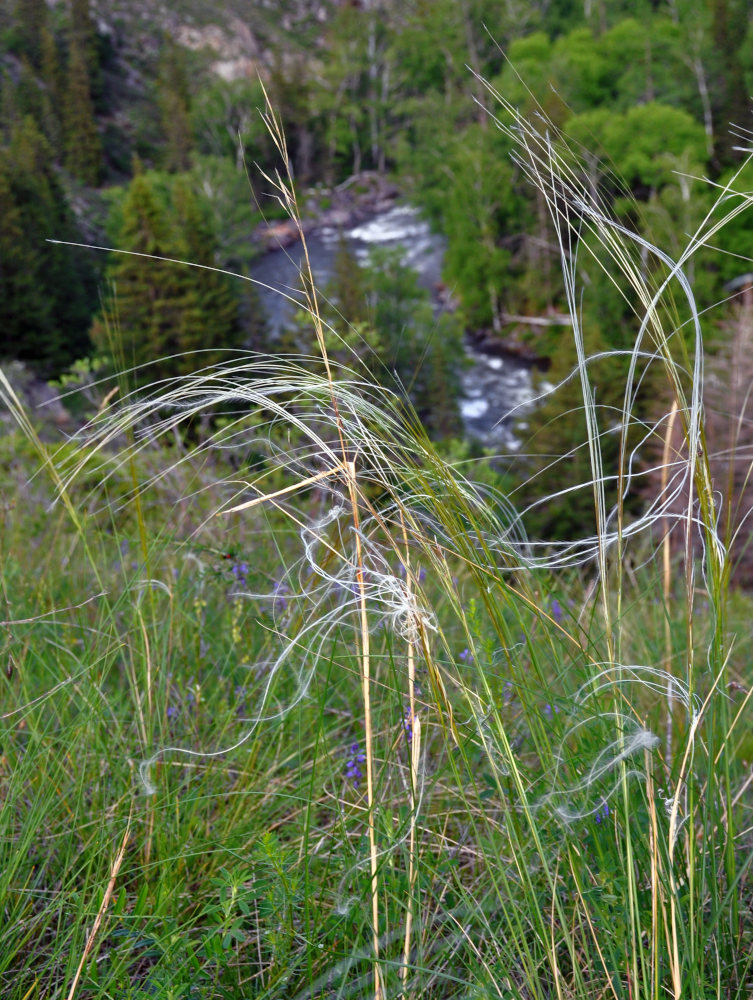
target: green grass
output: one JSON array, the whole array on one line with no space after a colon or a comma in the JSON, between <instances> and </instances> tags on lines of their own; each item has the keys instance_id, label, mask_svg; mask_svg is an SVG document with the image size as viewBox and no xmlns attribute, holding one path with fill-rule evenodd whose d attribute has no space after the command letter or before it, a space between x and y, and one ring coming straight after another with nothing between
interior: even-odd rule
<instances>
[{"instance_id":1,"label":"green grass","mask_svg":"<svg viewBox=\"0 0 753 1000\"><path fill-rule=\"evenodd\" d=\"M28 424L3 443L2 590L4 613L0 778L0 991L5 998L222 998L383 997L647 1000L749 996L753 987L750 671L750 597L729 593L729 566L716 538L716 500L709 486L700 390L685 343L672 336L673 304L643 285L629 234L609 224L544 138L518 122L522 156L551 206L566 262L573 260L568 214L581 197L580 214L635 285L639 313L636 358L649 339L692 456L673 467L684 475L671 504L664 488L638 519L604 506L608 476L630 488L628 454L617 471L600 467L601 417L580 360L598 533L566 548L530 545L506 497L476 488L441 456L395 398L342 369L316 376L291 359L251 359L163 386L159 395L112 406L59 452L38 442ZM206 407L223 407L211 437L186 451L176 443L175 426L194 427ZM702 540L670 551L657 528ZM667 425L660 415L649 434L661 444ZM26 481L42 455L49 459L37 479ZM630 423L632 391L627 385L623 421ZM311 318L324 341L312 292Z\"/></svg>"}]
</instances>

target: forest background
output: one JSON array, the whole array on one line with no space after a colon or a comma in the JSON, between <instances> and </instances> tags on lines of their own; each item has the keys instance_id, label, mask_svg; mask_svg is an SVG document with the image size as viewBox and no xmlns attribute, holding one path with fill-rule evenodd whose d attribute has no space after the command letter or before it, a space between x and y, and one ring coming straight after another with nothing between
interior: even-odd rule
<instances>
[{"instance_id":1,"label":"forest background","mask_svg":"<svg viewBox=\"0 0 753 1000\"><path fill-rule=\"evenodd\" d=\"M749 999L753 993L753 739L751 491L753 350L750 99L753 88L753 11L745 0L286 2L4 1L0 9L0 994L10 1000L267 1000L400 997L409 1000ZM279 331L264 316L247 276L272 232L285 235L288 171L306 224L388 188L419 209L446 243L442 293L433 300L396 253L355 261L344 242L319 301L329 332L303 309ZM560 386L515 425L520 449L493 456L465 437L457 408L465 337L535 357L535 387Z\"/></svg>"},{"instance_id":2,"label":"forest background","mask_svg":"<svg viewBox=\"0 0 753 1000\"><path fill-rule=\"evenodd\" d=\"M0 358L22 360L44 378L131 366L170 356L173 360L151 368L147 378L183 373L195 364L184 352L234 348L312 354L313 332L300 322L272 343L251 286L213 273L45 243L49 237L177 258L245 274L263 248L258 227L281 213L262 175L284 167L260 116L264 86L286 129L290 163L305 213L326 210L336 189L374 172L389 176L447 240L443 278L448 309L439 319L413 279L387 258L362 268L343 250L328 296L330 321L368 349L370 375L404 390L434 438L462 437L457 402L463 333L489 336L539 359L553 385L566 378L576 361L569 329L556 321L566 311L559 253L544 200L511 159L511 140L495 125L495 89L526 116L562 131L595 195L624 224L675 257L732 177L736 191L750 190L753 179L747 166L739 175L753 85L753 14L744 0L707 0L498 3L487 0L231 3L176 2L168 10L143 2L17 0L0 11L0 314L3 318ZM567 539L593 516L590 494L538 505L553 489L548 456L567 454L584 439L585 424L574 383L534 413L521 454L496 472L518 486L533 534ZM744 212L724 228L722 246L698 250L688 267L701 309L708 310L706 349L723 373L731 355L746 359L738 310L753 249L753 228ZM591 260L586 239L579 250L587 346L602 408L618 407L626 360L615 354L632 344L635 303L623 276ZM635 407L648 420L668 404L647 377ZM646 251L641 264L647 283L659 277L665 265ZM576 478L588 479L587 455L574 451Z\"/></svg>"}]
</instances>

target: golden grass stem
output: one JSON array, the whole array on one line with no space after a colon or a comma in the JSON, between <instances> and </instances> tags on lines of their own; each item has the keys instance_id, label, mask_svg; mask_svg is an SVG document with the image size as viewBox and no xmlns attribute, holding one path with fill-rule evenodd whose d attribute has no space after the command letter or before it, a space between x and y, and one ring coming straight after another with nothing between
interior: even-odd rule
<instances>
[{"instance_id":1,"label":"golden grass stem","mask_svg":"<svg viewBox=\"0 0 753 1000\"><path fill-rule=\"evenodd\" d=\"M665 764L668 774L671 770L671 762L673 735L673 718L674 698L672 676L672 654L671 627L669 615L669 606L671 594L671 547L670 522L666 519L662 550L662 563L663 569L662 580L664 604L664 624L665 656L664 669L670 677L667 693L667 701L666 760ZM661 496L665 498L668 487L670 453L678 409L676 397L673 401L668 420L663 449L661 476Z\"/></svg>"},{"instance_id":2,"label":"golden grass stem","mask_svg":"<svg viewBox=\"0 0 753 1000\"><path fill-rule=\"evenodd\" d=\"M131 815L129 814L127 825L120 847L111 867L110 878L101 904L91 930L87 937L86 943L77 968L74 978L67 996L67 1000L73 1000L84 966L93 949L96 937L111 899L118 874L125 856L125 851L130 837L131 825Z\"/></svg>"},{"instance_id":3,"label":"golden grass stem","mask_svg":"<svg viewBox=\"0 0 753 1000\"><path fill-rule=\"evenodd\" d=\"M219 510L215 516L225 515L241 511L305 488L343 471L343 466L338 464L334 467L305 478L296 483L290 485L270 494L263 494L253 499L227 509ZM254 489L253 484L248 484Z\"/></svg>"},{"instance_id":4,"label":"golden grass stem","mask_svg":"<svg viewBox=\"0 0 753 1000\"><path fill-rule=\"evenodd\" d=\"M416 855L416 834L418 769L420 756L420 721L415 714L415 646L412 640L408 638L407 645L408 683L409 687L410 763L410 810L408 899L403 954L403 960L400 970L400 977L403 988L402 996L406 997L405 990L408 977L413 917L413 894L417 874ZM405 550L404 559L408 603L410 604L412 589L412 583L408 537L404 519L401 512L400 519Z\"/></svg>"},{"instance_id":5,"label":"golden grass stem","mask_svg":"<svg viewBox=\"0 0 753 1000\"><path fill-rule=\"evenodd\" d=\"M361 657L361 674L364 718L366 767L367 815L370 861L370 886L372 910L374 961L374 1000L383 1000L384 995L379 964L379 918L378 873L374 805L373 772L373 734L370 691L371 686L370 667L370 637L369 633L364 570L363 549L360 532L360 519L355 462L348 462L348 487L353 517L356 552L356 574L359 598Z\"/></svg>"}]
</instances>

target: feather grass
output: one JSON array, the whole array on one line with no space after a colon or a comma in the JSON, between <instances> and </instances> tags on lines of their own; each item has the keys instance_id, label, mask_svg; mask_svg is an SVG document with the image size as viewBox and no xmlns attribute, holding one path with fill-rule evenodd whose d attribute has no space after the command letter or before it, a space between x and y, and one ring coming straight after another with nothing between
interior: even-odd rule
<instances>
[{"instance_id":1,"label":"feather grass","mask_svg":"<svg viewBox=\"0 0 753 1000\"><path fill-rule=\"evenodd\" d=\"M564 484L559 492L591 489L597 530L573 541L545 545L526 535L526 513L445 461L400 398L329 359L310 268L304 276L308 308L322 354L319 373L303 359L245 356L193 374L111 402L58 457L40 444L6 382L0 390L51 473L79 547L78 577L107 601L58 593L53 578L5 617L20 686L6 685L2 893L0 972L6 995L22 998L40 982L49 997L99 990L101 995L362 996L573 998L746 997L751 987L749 772L750 670L733 645L729 625L729 574L705 431L702 324L684 268L724 223L710 213L676 262L613 219L580 179L574 157L549 123L525 121L489 87L500 109L493 121L515 143L518 165L544 195L559 245L587 429L590 481ZM577 259L584 251L616 266L633 290L637 318L618 426L618 467L604 466L605 414L598 406L583 335ZM624 505L640 474L635 437L663 443L656 495L631 519ZM111 572L112 520L136 500L140 554L135 566ZM661 369L669 404L650 427L634 414L644 364ZM184 424L220 408L227 415L206 440L176 454L167 447ZM264 466L218 476L224 454L264 449ZM684 533L684 567L678 581L668 541L653 544L655 529ZM693 332L690 353L678 333L671 288L680 288ZM195 506L191 531L172 541L163 533L176 508ZM132 810L134 834L112 867L108 847ZM665 265L664 277L650 286L635 259L646 250ZM295 191L288 178L270 177L283 205L296 217ZM85 935L93 915L101 938L99 959ZM102 904L92 910L90 885L108 885ZM284 154L284 136L270 109L268 124ZM101 519L95 538L78 505ZM682 428L682 448L670 449L674 420ZM139 769L149 798L130 791ZM554 592L573 600L554 615ZM734 683L746 692L734 708ZM92 497L77 484L96 481ZM69 618L76 644L65 642Z\"/></svg>"}]
</instances>

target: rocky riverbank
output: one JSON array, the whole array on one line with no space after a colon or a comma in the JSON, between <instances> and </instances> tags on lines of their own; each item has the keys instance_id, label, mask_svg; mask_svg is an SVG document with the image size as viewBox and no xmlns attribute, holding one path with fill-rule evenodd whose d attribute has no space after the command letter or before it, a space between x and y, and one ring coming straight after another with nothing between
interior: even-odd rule
<instances>
[{"instance_id":1,"label":"rocky riverbank","mask_svg":"<svg viewBox=\"0 0 753 1000\"><path fill-rule=\"evenodd\" d=\"M333 188L318 187L307 192L304 201L301 225L306 235L321 229L347 230L393 207L401 192L395 184L383 175L372 171L364 171L349 178L341 184ZM297 223L289 219L284 219L262 224L255 229L252 235L253 240L265 253L287 248L296 243L300 235Z\"/></svg>"}]
</instances>

